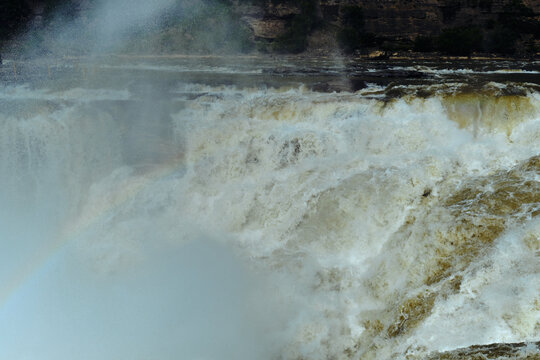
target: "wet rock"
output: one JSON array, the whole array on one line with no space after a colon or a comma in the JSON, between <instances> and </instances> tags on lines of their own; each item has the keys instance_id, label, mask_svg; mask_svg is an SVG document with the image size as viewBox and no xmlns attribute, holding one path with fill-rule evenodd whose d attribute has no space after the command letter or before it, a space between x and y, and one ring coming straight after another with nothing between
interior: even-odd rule
<instances>
[{"instance_id":1,"label":"wet rock","mask_svg":"<svg viewBox=\"0 0 540 360\"><path fill-rule=\"evenodd\" d=\"M374 60L379 60L388 59L389 57L389 55L385 52L380 50L376 50L374 51L373 51L368 54L368 58Z\"/></svg>"},{"instance_id":2,"label":"wet rock","mask_svg":"<svg viewBox=\"0 0 540 360\"><path fill-rule=\"evenodd\" d=\"M531 360L540 358L540 342L534 343L497 343L485 345L475 345L468 347L447 352L434 354L428 358L428 360L447 359L445 360L472 359L497 359L501 360L508 359L529 359Z\"/></svg>"}]
</instances>

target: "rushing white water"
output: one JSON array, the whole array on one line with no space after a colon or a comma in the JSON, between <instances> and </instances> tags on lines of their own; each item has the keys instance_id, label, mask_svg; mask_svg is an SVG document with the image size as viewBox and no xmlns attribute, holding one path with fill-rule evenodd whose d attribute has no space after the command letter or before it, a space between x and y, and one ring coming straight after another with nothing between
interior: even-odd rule
<instances>
[{"instance_id":1,"label":"rushing white water","mask_svg":"<svg viewBox=\"0 0 540 360\"><path fill-rule=\"evenodd\" d=\"M475 93L454 93L455 89L429 89L431 96L418 97L416 92L385 100L383 88L369 87L358 92L318 93L303 87L269 88L243 88L187 84L170 90L172 97L145 98L126 89L72 87L64 90L9 86L1 90L0 135L0 268L0 357L8 359L372 359L414 358L476 344L540 340L540 162L540 94L528 89L518 96L496 92L512 85L491 84Z\"/></svg>"}]
</instances>

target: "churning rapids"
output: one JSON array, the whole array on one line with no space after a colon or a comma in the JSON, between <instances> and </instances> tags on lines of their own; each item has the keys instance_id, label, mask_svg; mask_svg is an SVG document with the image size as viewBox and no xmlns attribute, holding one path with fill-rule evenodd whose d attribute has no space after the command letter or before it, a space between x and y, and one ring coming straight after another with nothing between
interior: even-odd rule
<instances>
[{"instance_id":1,"label":"churning rapids","mask_svg":"<svg viewBox=\"0 0 540 360\"><path fill-rule=\"evenodd\" d=\"M228 359L540 359L540 93L538 63L418 63L414 65L349 62L332 59L311 62L248 58L236 59L203 58L70 60L59 63L20 63L4 61L0 96L0 359L25 359Z\"/></svg>"}]
</instances>

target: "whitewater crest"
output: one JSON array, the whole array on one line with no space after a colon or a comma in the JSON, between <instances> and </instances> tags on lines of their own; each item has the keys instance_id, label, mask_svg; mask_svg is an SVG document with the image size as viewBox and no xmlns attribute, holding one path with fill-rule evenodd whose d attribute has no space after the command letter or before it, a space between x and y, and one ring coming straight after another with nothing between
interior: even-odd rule
<instances>
[{"instance_id":1,"label":"whitewater crest","mask_svg":"<svg viewBox=\"0 0 540 360\"><path fill-rule=\"evenodd\" d=\"M303 87L246 87L184 84L171 90L164 98L147 99L139 93L105 90L108 100L97 90L41 91L18 87L5 91L0 101L8 105L0 115L0 185L6 190L3 202L16 205L20 214L31 208L37 219L48 213L56 225L39 238L39 248L47 249L30 272L7 266L7 279L19 276L24 281L0 294L13 314L27 305L8 301L20 292L32 292L32 272L46 263L53 253L63 253L55 266L81 275L74 291L85 294L88 289L110 305L140 301L134 310L154 319L149 329L161 340L142 348L145 355L160 351L163 359L174 358L177 337L186 336L186 327L215 327L208 335L218 340L213 354L203 340L183 344L185 356L233 359L374 359L533 358L540 355L536 342L540 337L540 98L534 86L492 83L473 91L463 86L368 86L356 92L322 93ZM225 299L219 311L231 310L231 319L218 312L195 312L199 318L185 322L177 303L191 310L186 291L210 307ZM111 314L83 297L77 301L64 298L58 306L74 312L82 303L100 320ZM145 322L131 319L127 322L145 339ZM0 346L0 355L20 354L17 342L7 347ZM32 232L24 242L30 255L37 240ZM152 292L175 301L152 301L144 294ZM193 243L210 241L220 244L194 250ZM138 286L133 276L145 269L161 269L144 273ZM49 285L70 292L69 281ZM108 359L125 353L117 349L101 355ZM58 331L58 338L71 326L67 319ZM1 329L0 338L14 338L9 329ZM63 358L72 353L46 350ZM118 344L127 341L122 335L113 335ZM196 287L200 273L204 289ZM198 254L192 265L189 254ZM175 277L189 285L177 285ZM158 325L167 318L165 330ZM63 211L49 212L50 206Z\"/></svg>"}]
</instances>

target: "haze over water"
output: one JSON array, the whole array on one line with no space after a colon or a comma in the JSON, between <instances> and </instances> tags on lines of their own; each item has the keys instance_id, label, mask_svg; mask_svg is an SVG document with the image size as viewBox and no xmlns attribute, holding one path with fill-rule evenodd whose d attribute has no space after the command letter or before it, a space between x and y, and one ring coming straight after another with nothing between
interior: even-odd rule
<instances>
[{"instance_id":1,"label":"haze over water","mask_svg":"<svg viewBox=\"0 0 540 360\"><path fill-rule=\"evenodd\" d=\"M536 342L540 340L540 83L538 62L439 61L399 60L384 63L355 59L250 56L178 57L161 58L107 56L58 60L5 61L1 69L0 118L0 359L384 359L473 358L474 352L499 358L533 358L540 355ZM522 343L528 343L477 349L471 345ZM442 353L463 348L462 353Z\"/></svg>"}]
</instances>

